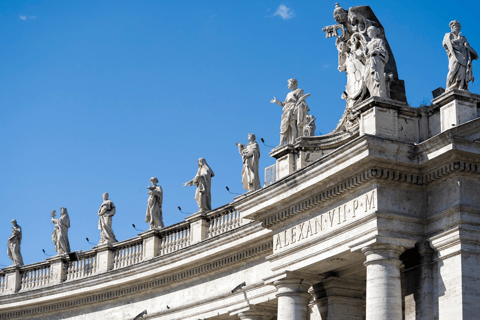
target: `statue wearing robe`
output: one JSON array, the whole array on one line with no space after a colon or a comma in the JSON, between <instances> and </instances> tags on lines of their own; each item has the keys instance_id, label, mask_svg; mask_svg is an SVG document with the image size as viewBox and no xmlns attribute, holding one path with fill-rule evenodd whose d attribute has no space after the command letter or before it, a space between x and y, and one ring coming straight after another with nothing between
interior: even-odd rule
<instances>
[{"instance_id":1,"label":"statue wearing robe","mask_svg":"<svg viewBox=\"0 0 480 320\"><path fill-rule=\"evenodd\" d=\"M247 146L241 144L237 144L239 147L239 152L242 157L243 164L242 173L242 179L243 189L251 191L252 190L256 190L261 188L260 182L259 171L259 165L260 151L258 143L255 140L255 135L249 133L248 140L250 141Z\"/></svg>"},{"instance_id":2,"label":"statue wearing robe","mask_svg":"<svg viewBox=\"0 0 480 320\"><path fill-rule=\"evenodd\" d=\"M198 170L196 175L193 179L188 182L184 184L184 187L188 185L191 186L195 185L197 187L195 195L195 199L199 208L199 212L202 212L211 210L211 179L214 175L214 173L211 169L206 162L205 158L200 158L198 161Z\"/></svg>"},{"instance_id":3,"label":"statue wearing robe","mask_svg":"<svg viewBox=\"0 0 480 320\"><path fill-rule=\"evenodd\" d=\"M149 193L148 204L146 214L146 222L150 224L150 229L157 228L164 228L162 213L163 191L161 186L157 186L158 180L157 178L152 178L150 179L152 186L147 188L149 189L148 195Z\"/></svg>"},{"instance_id":4,"label":"statue wearing robe","mask_svg":"<svg viewBox=\"0 0 480 320\"><path fill-rule=\"evenodd\" d=\"M68 229L70 226L70 222L68 213L66 208L61 208L61 215L57 220L52 217L51 221L55 224L54 230L52 234L52 240L55 246L55 251L59 254L65 254L70 253L70 248L68 236Z\"/></svg>"},{"instance_id":5,"label":"statue wearing robe","mask_svg":"<svg viewBox=\"0 0 480 320\"><path fill-rule=\"evenodd\" d=\"M98 224L98 228L100 231L101 239L99 244L112 243L117 242L115 235L112 228L112 217L115 215L116 209L112 201L108 199L108 193L104 195L104 200L98 211L99 220Z\"/></svg>"},{"instance_id":6,"label":"statue wearing robe","mask_svg":"<svg viewBox=\"0 0 480 320\"><path fill-rule=\"evenodd\" d=\"M447 90L455 89L468 90L468 82L472 81L473 83L472 61L478 59L478 55L475 50L472 49L468 43L465 37L460 34L461 25L458 21L455 20L450 23L450 27L452 28L452 32L445 34L443 41L443 45L447 53L449 60L449 71L447 77Z\"/></svg>"},{"instance_id":7,"label":"statue wearing robe","mask_svg":"<svg viewBox=\"0 0 480 320\"><path fill-rule=\"evenodd\" d=\"M23 264L23 260L20 249L21 245L22 235L22 231L21 227L17 224L15 220L13 220L12 223L13 224L11 236L8 238L7 247L8 245L7 253L9 257L12 261L14 266L22 266Z\"/></svg>"},{"instance_id":8,"label":"statue wearing robe","mask_svg":"<svg viewBox=\"0 0 480 320\"><path fill-rule=\"evenodd\" d=\"M367 58L367 64L365 67L365 77L364 75L365 82L371 96L384 97L388 97L387 87L387 79L385 73L385 65L388 61L388 52L386 48L384 40L380 38L373 38L366 44L365 55ZM377 28L373 27L369 27L372 28Z\"/></svg>"}]
</instances>

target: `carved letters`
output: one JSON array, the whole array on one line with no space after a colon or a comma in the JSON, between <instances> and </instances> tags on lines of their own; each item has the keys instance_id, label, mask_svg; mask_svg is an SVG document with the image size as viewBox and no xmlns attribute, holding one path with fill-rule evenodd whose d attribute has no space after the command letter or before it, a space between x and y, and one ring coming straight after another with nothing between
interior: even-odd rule
<instances>
[{"instance_id":1,"label":"carved letters","mask_svg":"<svg viewBox=\"0 0 480 320\"><path fill-rule=\"evenodd\" d=\"M289 246L302 241L311 237L318 237L331 231L351 223L375 211L377 207L377 202L376 189L367 193L330 210L326 212L320 213L315 217L280 232L274 236L274 252L288 248Z\"/></svg>"}]
</instances>

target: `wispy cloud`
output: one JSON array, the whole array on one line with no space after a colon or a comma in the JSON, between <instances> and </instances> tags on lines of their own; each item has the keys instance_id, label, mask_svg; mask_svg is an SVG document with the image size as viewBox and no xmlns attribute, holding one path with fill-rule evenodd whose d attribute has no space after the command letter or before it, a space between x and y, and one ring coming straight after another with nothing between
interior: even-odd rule
<instances>
[{"instance_id":1,"label":"wispy cloud","mask_svg":"<svg viewBox=\"0 0 480 320\"><path fill-rule=\"evenodd\" d=\"M294 13L292 9L287 7L286 5L280 5L274 15L274 16L278 16L277 15L284 19L289 19L293 17L294 15Z\"/></svg>"},{"instance_id":2,"label":"wispy cloud","mask_svg":"<svg viewBox=\"0 0 480 320\"><path fill-rule=\"evenodd\" d=\"M36 16L31 16L21 15L18 17L22 20L32 19L36 19Z\"/></svg>"}]
</instances>

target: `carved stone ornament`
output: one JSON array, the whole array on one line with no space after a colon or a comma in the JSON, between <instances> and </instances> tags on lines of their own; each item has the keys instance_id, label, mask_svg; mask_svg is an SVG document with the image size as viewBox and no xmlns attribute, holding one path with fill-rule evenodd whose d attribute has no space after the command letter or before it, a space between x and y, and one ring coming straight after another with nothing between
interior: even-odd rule
<instances>
[{"instance_id":1,"label":"carved stone ornament","mask_svg":"<svg viewBox=\"0 0 480 320\"><path fill-rule=\"evenodd\" d=\"M21 266L24 264L20 248L21 250L22 231L21 227L18 225L16 220L12 220L12 232L11 236L8 238L7 247L8 245L7 253L9 257L12 261L14 266Z\"/></svg>"},{"instance_id":2,"label":"carved stone ornament","mask_svg":"<svg viewBox=\"0 0 480 320\"><path fill-rule=\"evenodd\" d=\"M249 142L246 146L243 144L236 143L239 150L239 152L242 157L243 166L242 171L242 179L243 189L250 191L260 189L261 187L260 182L259 169L260 149L258 143L254 140L256 140L255 134L248 134L248 138Z\"/></svg>"},{"instance_id":3,"label":"carved stone ornament","mask_svg":"<svg viewBox=\"0 0 480 320\"><path fill-rule=\"evenodd\" d=\"M358 115L354 113L353 108L366 99L373 96L389 98L395 100L406 102L405 89L403 81L398 79L398 74L394 57L385 35L385 30L369 6L358 6L345 10L336 2L334 13L334 18L337 23L323 28L327 38L336 37L336 45L338 52L338 71L347 73L347 81L345 90L342 94L342 99L346 100L346 109L334 132L355 130L358 126Z\"/></svg>"},{"instance_id":4,"label":"carved stone ornament","mask_svg":"<svg viewBox=\"0 0 480 320\"><path fill-rule=\"evenodd\" d=\"M477 60L479 57L476 51L470 46L465 37L461 35L461 25L456 19L449 24L451 29L450 33L445 34L443 41L443 46L447 53L449 61L449 71L447 77L446 90L458 89L468 91L468 83L474 81L472 66L473 60Z\"/></svg>"},{"instance_id":5,"label":"carved stone ornament","mask_svg":"<svg viewBox=\"0 0 480 320\"><path fill-rule=\"evenodd\" d=\"M149 194L147 210L146 211L146 218L145 222L149 223L150 229L159 228L164 228L163 218L162 214L163 192L161 186L157 186L158 180L155 176L150 179L152 186L147 187L149 190L148 194Z\"/></svg>"},{"instance_id":6,"label":"carved stone ornament","mask_svg":"<svg viewBox=\"0 0 480 320\"><path fill-rule=\"evenodd\" d=\"M293 144L297 138L304 135L304 128L307 124L307 117L309 110L305 100L311 95L308 92L306 95L302 89L297 88L298 84L297 80L292 78L288 80L288 88L292 91L288 93L284 102L279 101L275 97L269 102L275 103L282 107L283 111L281 121L280 142L279 146L286 144Z\"/></svg>"}]
</instances>

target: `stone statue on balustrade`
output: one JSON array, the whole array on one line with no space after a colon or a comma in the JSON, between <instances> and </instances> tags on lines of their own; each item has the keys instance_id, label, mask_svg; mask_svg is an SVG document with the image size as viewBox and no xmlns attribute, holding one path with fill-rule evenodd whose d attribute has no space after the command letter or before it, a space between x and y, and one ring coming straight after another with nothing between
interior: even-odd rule
<instances>
[{"instance_id":1,"label":"stone statue on balustrade","mask_svg":"<svg viewBox=\"0 0 480 320\"><path fill-rule=\"evenodd\" d=\"M116 243L117 241L114 233L112 227L112 217L115 215L116 209L112 201L108 199L110 194L104 193L102 196L104 200L100 207L98 211L99 220L98 224L98 228L100 231L101 238L99 244L99 245L104 244Z\"/></svg>"},{"instance_id":2,"label":"stone statue on balustrade","mask_svg":"<svg viewBox=\"0 0 480 320\"><path fill-rule=\"evenodd\" d=\"M51 221L54 225L54 229L52 233L52 240L55 246L55 251L60 255L66 254L70 253L70 248L68 236L68 230L70 227L70 221L68 213L66 208L62 207L61 210L61 214L59 218L55 219L56 215L56 211L54 209L51 213Z\"/></svg>"},{"instance_id":3,"label":"stone statue on balustrade","mask_svg":"<svg viewBox=\"0 0 480 320\"><path fill-rule=\"evenodd\" d=\"M383 97L399 101L406 102L404 81L398 79L398 74L394 57L386 38L384 29L370 7L366 6L351 7L347 12L336 2L333 16L337 24L323 28L327 38L336 37L336 45L338 52L338 70L347 74L347 83L341 96L346 102L345 111L334 132L343 131L352 131L358 127L358 117L353 108L369 97Z\"/></svg>"},{"instance_id":4,"label":"stone statue on balustrade","mask_svg":"<svg viewBox=\"0 0 480 320\"><path fill-rule=\"evenodd\" d=\"M316 127L315 120L317 119L312 115L306 115L306 124L304 128L303 135L304 136L313 136L315 135Z\"/></svg>"},{"instance_id":5,"label":"stone statue on balustrade","mask_svg":"<svg viewBox=\"0 0 480 320\"><path fill-rule=\"evenodd\" d=\"M269 102L275 103L284 108L283 111L281 121L280 142L279 146L286 144L293 144L298 137L303 136L304 128L306 124L306 118L309 108L304 100L310 96L310 94L304 94L304 90L297 88L298 84L297 80L292 78L288 80L288 88L292 91L288 93L284 102L279 101L275 97Z\"/></svg>"},{"instance_id":6,"label":"stone statue on balustrade","mask_svg":"<svg viewBox=\"0 0 480 320\"><path fill-rule=\"evenodd\" d=\"M465 37L461 35L461 25L456 19L449 24L451 29L450 33L445 34L443 41L443 45L447 53L449 61L449 70L447 78L446 90L459 89L468 91L468 83L474 81L472 70L472 64L473 60L477 60L479 57L475 50L470 46Z\"/></svg>"},{"instance_id":7,"label":"stone statue on balustrade","mask_svg":"<svg viewBox=\"0 0 480 320\"><path fill-rule=\"evenodd\" d=\"M150 229L159 228L164 228L163 218L162 214L163 192L162 187L157 185L158 181L157 177L153 177L149 179L152 185L153 186L148 186L149 192L148 204L146 212L146 218L145 222L149 223Z\"/></svg>"},{"instance_id":8,"label":"stone statue on balustrade","mask_svg":"<svg viewBox=\"0 0 480 320\"><path fill-rule=\"evenodd\" d=\"M183 187L195 185L197 187L195 195L195 199L197 203L199 208L199 212L203 212L211 210L211 178L214 177L214 173L207 163L203 157L198 160L198 170L196 176L191 180L185 183Z\"/></svg>"},{"instance_id":9,"label":"stone statue on balustrade","mask_svg":"<svg viewBox=\"0 0 480 320\"><path fill-rule=\"evenodd\" d=\"M21 254L21 250L22 230L20 226L18 225L16 220L12 220L12 233L10 237L9 236L7 244L8 246L7 253L9 257L12 261L14 266L22 266L23 264L23 259Z\"/></svg>"},{"instance_id":10,"label":"stone statue on balustrade","mask_svg":"<svg viewBox=\"0 0 480 320\"><path fill-rule=\"evenodd\" d=\"M256 138L255 134L248 134L248 140L249 142L247 146L243 144L236 143L239 150L239 152L242 157L243 166L242 173L242 179L243 189L250 191L260 189L261 187L260 183L259 168L260 151L258 143L256 142Z\"/></svg>"}]
</instances>

